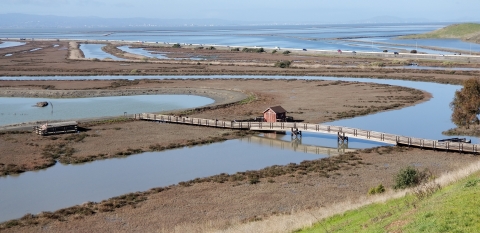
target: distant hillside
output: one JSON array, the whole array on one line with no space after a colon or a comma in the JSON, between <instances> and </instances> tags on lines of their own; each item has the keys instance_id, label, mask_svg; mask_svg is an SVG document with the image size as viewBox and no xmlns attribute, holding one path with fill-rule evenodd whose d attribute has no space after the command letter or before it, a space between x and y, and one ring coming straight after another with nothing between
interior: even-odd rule
<instances>
[{"instance_id":1,"label":"distant hillside","mask_svg":"<svg viewBox=\"0 0 480 233\"><path fill-rule=\"evenodd\" d=\"M399 38L406 39L424 39L437 38L441 38L448 39L446 38L457 39L461 39L467 41L476 43L480 43L480 23L465 23L461 24L455 24L430 32L422 34L403 36Z\"/></svg>"}]
</instances>

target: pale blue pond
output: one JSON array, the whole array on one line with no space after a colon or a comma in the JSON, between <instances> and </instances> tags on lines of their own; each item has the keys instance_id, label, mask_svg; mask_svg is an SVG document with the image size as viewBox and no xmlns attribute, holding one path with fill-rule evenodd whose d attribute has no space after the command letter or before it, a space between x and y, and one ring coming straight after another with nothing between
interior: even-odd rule
<instances>
[{"instance_id":1,"label":"pale blue pond","mask_svg":"<svg viewBox=\"0 0 480 233\"><path fill-rule=\"evenodd\" d=\"M2 43L0 43L0 49L5 48L19 46L27 44L23 42L7 41L2 41Z\"/></svg>"},{"instance_id":2,"label":"pale blue pond","mask_svg":"<svg viewBox=\"0 0 480 233\"><path fill-rule=\"evenodd\" d=\"M109 58L113 60L126 60L122 58L119 58L103 51L102 48L103 46L104 48L105 44L80 44L80 48L84 54L85 58L93 59L94 58L102 60L106 58Z\"/></svg>"},{"instance_id":3,"label":"pale blue pond","mask_svg":"<svg viewBox=\"0 0 480 233\"><path fill-rule=\"evenodd\" d=\"M166 57L164 53L152 53L142 48L133 48L129 46L120 46L118 48L126 52L134 54L137 54L148 57L160 59L168 59L168 57Z\"/></svg>"},{"instance_id":4,"label":"pale blue pond","mask_svg":"<svg viewBox=\"0 0 480 233\"><path fill-rule=\"evenodd\" d=\"M155 112L197 107L212 104L213 100L205 97L189 95L139 95L135 96L96 97L92 98L72 98L60 99L38 98L26 98L0 97L0 125L6 125L37 121L54 120L64 120L112 116L116 116L145 112ZM47 101L49 105L42 108L34 106L37 102Z\"/></svg>"}]
</instances>

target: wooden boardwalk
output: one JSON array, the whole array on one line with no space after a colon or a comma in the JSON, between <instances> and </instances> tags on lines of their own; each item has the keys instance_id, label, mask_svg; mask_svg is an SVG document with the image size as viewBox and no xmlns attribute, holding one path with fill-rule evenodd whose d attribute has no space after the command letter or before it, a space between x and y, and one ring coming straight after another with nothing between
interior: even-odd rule
<instances>
[{"instance_id":1,"label":"wooden boardwalk","mask_svg":"<svg viewBox=\"0 0 480 233\"><path fill-rule=\"evenodd\" d=\"M145 113L134 115L135 119L174 123L205 126L223 128L239 129L259 131L290 131L295 128L301 131L308 132L312 132L330 134L341 134L351 138L355 138L384 143L395 145L412 146L427 149L442 150L456 152L477 153L479 148L479 144L474 144L458 142L438 142L438 140L424 139L404 136L385 133L359 129L346 127L326 125L322 124L299 123L291 122L278 122L274 123L260 122L244 122L226 121L211 119L196 118L157 114Z\"/></svg>"}]
</instances>

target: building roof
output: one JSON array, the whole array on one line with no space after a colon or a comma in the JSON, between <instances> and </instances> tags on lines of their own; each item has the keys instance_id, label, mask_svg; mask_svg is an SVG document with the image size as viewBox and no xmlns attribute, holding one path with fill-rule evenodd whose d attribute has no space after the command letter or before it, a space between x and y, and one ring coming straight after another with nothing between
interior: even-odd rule
<instances>
[{"instance_id":1,"label":"building roof","mask_svg":"<svg viewBox=\"0 0 480 233\"><path fill-rule=\"evenodd\" d=\"M273 106L275 107L270 107L265 110L264 113L268 111L270 109L276 113L285 113L287 112L283 107L279 106Z\"/></svg>"}]
</instances>

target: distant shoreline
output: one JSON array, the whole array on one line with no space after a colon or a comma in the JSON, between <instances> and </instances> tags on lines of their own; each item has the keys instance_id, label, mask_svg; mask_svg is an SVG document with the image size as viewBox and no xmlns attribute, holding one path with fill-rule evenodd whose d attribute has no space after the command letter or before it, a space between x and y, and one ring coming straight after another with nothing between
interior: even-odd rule
<instances>
[{"instance_id":1,"label":"distant shoreline","mask_svg":"<svg viewBox=\"0 0 480 233\"><path fill-rule=\"evenodd\" d=\"M42 39L34 38L23 40L19 40L22 38L0 38L3 41L17 41L21 42L28 41L53 41L74 42L79 44L83 43L102 44L112 44L116 46L120 46L125 45L130 46L134 45L138 46L155 47L164 47L169 48L178 43L182 48L193 49L200 47L214 47L221 50L229 50L235 48L243 49L244 48L263 48L265 52L270 53L275 50L282 52L287 50L298 55L345 55L350 56L354 54L364 56L375 56L379 57L392 58L399 57L393 54L393 52L386 53L382 52L370 52L346 50L329 50L313 49L291 48L270 47L252 46L233 45L203 44L192 44L182 43L160 42L138 41L112 40L93 40L71 39ZM440 57L456 58L460 56L456 55L430 54L423 54L417 53L417 54L398 52L403 58L420 59L424 58L430 60L433 56ZM480 55L465 55L467 51L463 51L462 58L469 58L480 59ZM434 50L440 50L439 47L421 46L417 46ZM454 52L458 51L461 52L461 50L450 50ZM375 43L380 45L380 42Z\"/></svg>"}]
</instances>

